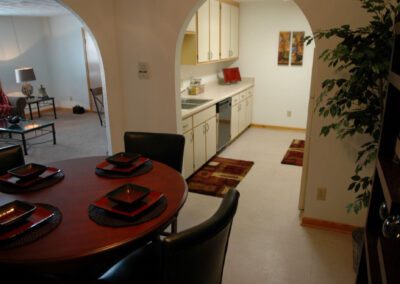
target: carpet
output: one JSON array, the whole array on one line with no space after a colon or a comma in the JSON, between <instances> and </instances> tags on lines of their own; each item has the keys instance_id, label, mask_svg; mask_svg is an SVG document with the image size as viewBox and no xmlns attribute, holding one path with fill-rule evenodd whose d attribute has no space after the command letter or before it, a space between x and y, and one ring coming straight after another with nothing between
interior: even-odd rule
<instances>
[{"instance_id":1,"label":"carpet","mask_svg":"<svg viewBox=\"0 0 400 284\"><path fill-rule=\"evenodd\" d=\"M220 157L215 157L204 165L193 175L187 180L189 191L214 196L223 197L228 190L237 186L253 166L254 162L224 158Z\"/></svg>"},{"instance_id":2,"label":"carpet","mask_svg":"<svg viewBox=\"0 0 400 284\"><path fill-rule=\"evenodd\" d=\"M283 164L302 166L303 164L303 158L305 141L303 140L298 139L294 139L281 162Z\"/></svg>"}]
</instances>

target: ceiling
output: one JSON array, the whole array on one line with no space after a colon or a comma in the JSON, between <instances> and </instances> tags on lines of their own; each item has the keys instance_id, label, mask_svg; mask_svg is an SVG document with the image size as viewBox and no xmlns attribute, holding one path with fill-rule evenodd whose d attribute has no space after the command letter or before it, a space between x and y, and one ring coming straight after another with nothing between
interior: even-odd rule
<instances>
[{"instance_id":1,"label":"ceiling","mask_svg":"<svg viewBox=\"0 0 400 284\"><path fill-rule=\"evenodd\" d=\"M0 0L0 16L53 16L58 15L67 14L70 12L62 6L55 0Z\"/></svg>"}]
</instances>

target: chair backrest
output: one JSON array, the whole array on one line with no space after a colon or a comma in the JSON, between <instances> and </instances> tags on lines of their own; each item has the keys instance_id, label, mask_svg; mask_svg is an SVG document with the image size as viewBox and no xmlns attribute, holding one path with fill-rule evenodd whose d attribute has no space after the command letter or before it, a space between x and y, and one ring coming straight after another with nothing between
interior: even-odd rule
<instances>
[{"instance_id":1,"label":"chair backrest","mask_svg":"<svg viewBox=\"0 0 400 284\"><path fill-rule=\"evenodd\" d=\"M137 132L125 132L124 139L125 151L132 153L139 153L146 157L163 163L173 168L179 172L183 171L182 170L184 147L185 140L184 136L179 134L159 133Z\"/></svg>"},{"instance_id":2,"label":"chair backrest","mask_svg":"<svg viewBox=\"0 0 400 284\"><path fill-rule=\"evenodd\" d=\"M0 150L0 175L4 175L7 171L11 169L25 164L24 156L21 145L11 145L9 146L1 147Z\"/></svg>"},{"instance_id":3,"label":"chair backrest","mask_svg":"<svg viewBox=\"0 0 400 284\"><path fill-rule=\"evenodd\" d=\"M189 283L194 284L220 284L221 282L232 222L238 205L239 194L236 189L230 189L224 198L219 208L213 216L204 222L183 232L165 238L162 243L163 253L163 283L172 284L185 284Z\"/></svg>"},{"instance_id":4,"label":"chair backrest","mask_svg":"<svg viewBox=\"0 0 400 284\"><path fill-rule=\"evenodd\" d=\"M95 88L90 88L90 90L93 96L103 95L101 94L103 94L102 87L99 87Z\"/></svg>"}]
</instances>

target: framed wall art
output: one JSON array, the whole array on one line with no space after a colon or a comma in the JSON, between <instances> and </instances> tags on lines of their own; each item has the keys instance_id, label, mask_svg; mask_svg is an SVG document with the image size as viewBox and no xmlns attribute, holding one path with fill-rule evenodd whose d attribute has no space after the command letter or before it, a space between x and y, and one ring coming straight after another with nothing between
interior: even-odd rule
<instances>
[{"instance_id":1,"label":"framed wall art","mask_svg":"<svg viewBox=\"0 0 400 284\"><path fill-rule=\"evenodd\" d=\"M291 65L295 65L300 66L303 64L303 60L304 42L304 38L305 32L302 32L296 31L292 33L292 39L291 58Z\"/></svg>"},{"instance_id":2,"label":"framed wall art","mask_svg":"<svg viewBox=\"0 0 400 284\"><path fill-rule=\"evenodd\" d=\"M278 65L289 65L290 44L291 34L291 32L289 31L284 31L279 33L279 38L278 57Z\"/></svg>"}]
</instances>

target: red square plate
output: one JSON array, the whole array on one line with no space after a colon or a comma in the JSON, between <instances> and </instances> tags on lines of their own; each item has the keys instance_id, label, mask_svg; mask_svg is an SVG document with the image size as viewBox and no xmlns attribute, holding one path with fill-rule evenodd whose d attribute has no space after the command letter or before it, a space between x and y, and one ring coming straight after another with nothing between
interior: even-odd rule
<instances>
[{"instance_id":1,"label":"red square plate","mask_svg":"<svg viewBox=\"0 0 400 284\"><path fill-rule=\"evenodd\" d=\"M114 165L121 167L127 167L131 166L133 162L137 160L140 156L140 154L136 153L135 153L120 152L116 154L107 158L106 161Z\"/></svg>"},{"instance_id":2,"label":"red square plate","mask_svg":"<svg viewBox=\"0 0 400 284\"><path fill-rule=\"evenodd\" d=\"M94 206L98 207L110 212L128 217L134 217L149 208L162 198L163 194L155 191L151 191L146 197L139 202L135 203L131 206L115 202L111 200L106 196L103 197L93 203Z\"/></svg>"},{"instance_id":3,"label":"red square plate","mask_svg":"<svg viewBox=\"0 0 400 284\"><path fill-rule=\"evenodd\" d=\"M3 241L7 241L12 239L32 229L50 218L54 215L54 213L42 207L38 206L31 216L30 216L25 220L19 224L15 226L10 226L10 230L1 230L0 233L0 242Z\"/></svg>"},{"instance_id":4,"label":"red square plate","mask_svg":"<svg viewBox=\"0 0 400 284\"><path fill-rule=\"evenodd\" d=\"M30 163L8 170L8 173L21 179L28 179L36 177L43 173L47 168L46 166L38 164L32 163Z\"/></svg>"},{"instance_id":5,"label":"red square plate","mask_svg":"<svg viewBox=\"0 0 400 284\"><path fill-rule=\"evenodd\" d=\"M106 160L100 163L95 167L98 169L99 169L110 172L129 173L133 172L133 170L134 170L145 163L145 162L149 161L149 159L141 156L130 166L128 167L119 167L115 165L110 163Z\"/></svg>"},{"instance_id":6,"label":"red square plate","mask_svg":"<svg viewBox=\"0 0 400 284\"><path fill-rule=\"evenodd\" d=\"M57 168L51 167L47 167L47 169L41 174L35 178L26 180L27 179L22 179L14 176L9 173L0 176L0 181L3 182L13 185L21 187L27 187L35 184L53 176L60 172L61 172L61 170Z\"/></svg>"},{"instance_id":7,"label":"red square plate","mask_svg":"<svg viewBox=\"0 0 400 284\"><path fill-rule=\"evenodd\" d=\"M0 228L3 228L26 218L32 214L35 211L36 207L35 205L25 202L17 200L8 203L1 206L0 207Z\"/></svg>"},{"instance_id":8,"label":"red square plate","mask_svg":"<svg viewBox=\"0 0 400 284\"><path fill-rule=\"evenodd\" d=\"M148 188L140 186L135 184L129 183L127 183L110 192L106 195L109 199L118 203L120 203L128 205L132 205L136 202L139 201L145 197L151 192Z\"/></svg>"}]
</instances>

